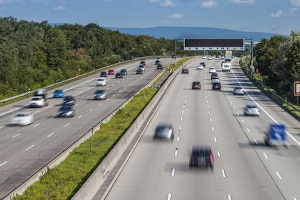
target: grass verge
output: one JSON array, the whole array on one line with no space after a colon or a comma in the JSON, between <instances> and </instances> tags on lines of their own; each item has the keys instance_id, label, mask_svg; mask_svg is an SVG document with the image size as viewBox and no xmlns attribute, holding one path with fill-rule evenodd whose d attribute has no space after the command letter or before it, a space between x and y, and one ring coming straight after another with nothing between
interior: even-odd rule
<instances>
[{"instance_id":1,"label":"grass verge","mask_svg":"<svg viewBox=\"0 0 300 200\"><path fill-rule=\"evenodd\" d=\"M124 108L120 110L106 123L102 124L100 129L93 136L92 143L91 145L91 140L87 140L74 150L64 161L54 168L50 170L36 182L29 187L27 189L22 195L17 195L12 200L56 200L71 199L76 193L93 172L131 125L157 92L157 88L145 88L132 99ZM175 70L190 58L185 58L180 60L175 64L170 65L165 71ZM156 81L163 77L165 74L157 77L155 81Z\"/></svg>"}]
</instances>

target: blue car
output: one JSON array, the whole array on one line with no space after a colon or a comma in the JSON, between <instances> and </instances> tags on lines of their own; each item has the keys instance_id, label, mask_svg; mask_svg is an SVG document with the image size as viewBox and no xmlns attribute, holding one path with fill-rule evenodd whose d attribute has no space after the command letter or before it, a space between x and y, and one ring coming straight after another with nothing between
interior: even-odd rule
<instances>
[{"instance_id":1,"label":"blue car","mask_svg":"<svg viewBox=\"0 0 300 200\"><path fill-rule=\"evenodd\" d=\"M53 94L53 98L63 98L64 96L64 91L60 89L56 90L55 90Z\"/></svg>"}]
</instances>

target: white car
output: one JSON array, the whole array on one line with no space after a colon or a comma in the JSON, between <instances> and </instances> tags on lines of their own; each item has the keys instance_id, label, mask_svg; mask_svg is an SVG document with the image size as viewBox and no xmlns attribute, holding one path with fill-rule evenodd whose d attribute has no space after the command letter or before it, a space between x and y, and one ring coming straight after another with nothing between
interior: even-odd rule
<instances>
[{"instance_id":1,"label":"white car","mask_svg":"<svg viewBox=\"0 0 300 200\"><path fill-rule=\"evenodd\" d=\"M259 110L256 105L252 104L249 104L245 106L244 109L244 113L245 117L247 114L247 116L249 115L254 116L258 116L260 115Z\"/></svg>"},{"instance_id":2,"label":"white car","mask_svg":"<svg viewBox=\"0 0 300 200\"><path fill-rule=\"evenodd\" d=\"M211 73L216 72L216 68L214 67L210 67L209 69L209 73Z\"/></svg>"},{"instance_id":3,"label":"white car","mask_svg":"<svg viewBox=\"0 0 300 200\"><path fill-rule=\"evenodd\" d=\"M244 95L244 90L242 86L236 86L234 89L233 94L236 95Z\"/></svg>"},{"instance_id":4,"label":"white car","mask_svg":"<svg viewBox=\"0 0 300 200\"><path fill-rule=\"evenodd\" d=\"M32 123L33 123L34 117L33 119L33 115L29 112L20 112L22 113L17 113L11 120L10 125L28 125Z\"/></svg>"},{"instance_id":5,"label":"white car","mask_svg":"<svg viewBox=\"0 0 300 200\"><path fill-rule=\"evenodd\" d=\"M203 70L204 68L204 66L202 65L198 65L197 68L199 70Z\"/></svg>"},{"instance_id":6,"label":"white car","mask_svg":"<svg viewBox=\"0 0 300 200\"><path fill-rule=\"evenodd\" d=\"M99 86L106 86L106 78L104 77L101 77L97 78L97 80L96 85Z\"/></svg>"},{"instance_id":7,"label":"white car","mask_svg":"<svg viewBox=\"0 0 300 200\"><path fill-rule=\"evenodd\" d=\"M33 96L29 102L29 107L41 107L45 106L46 103L44 98L41 96L34 96L34 98Z\"/></svg>"}]
</instances>

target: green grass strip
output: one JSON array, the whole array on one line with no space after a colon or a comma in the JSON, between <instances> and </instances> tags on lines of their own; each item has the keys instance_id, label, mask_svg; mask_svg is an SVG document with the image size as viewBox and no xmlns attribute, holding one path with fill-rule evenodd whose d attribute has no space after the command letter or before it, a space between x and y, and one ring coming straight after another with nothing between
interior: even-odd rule
<instances>
[{"instance_id":1,"label":"green grass strip","mask_svg":"<svg viewBox=\"0 0 300 200\"><path fill-rule=\"evenodd\" d=\"M36 182L29 187L27 189L22 195L17 195L12 200L60 200L71 199L85 182L122 136L150 101L157 92L157 88L146 88L139 93L122 109L117 112L108 122L101 125L101 129L94 134L92 139L86 141L76 148L70 154L62 163L50 170ZM180 59L176 64L171 64L167 69L168 71L177 69L178 67L191 58ZM156 78L160 79L163 75Z\"/></svg>"},{"instance_id":2,"label":"green grass strip","mask_svg":"<svg viewBox=\"0 0 300 200\"><path fill-rule=\"evenodd\" d=\"M158 90L154 88L145 88L132 99L124 108L119 110L107 123L102 124L100 129L93 136L93 140L88 140L81 144L79 147L75 148L65 160L57 166L50 170L36 182L29 187L24 193L13 198L15 200L57 200L70 199L84 183L93 172L98 165L105 157L142 111L147 105Z\"/></svg>"}]
</instances>

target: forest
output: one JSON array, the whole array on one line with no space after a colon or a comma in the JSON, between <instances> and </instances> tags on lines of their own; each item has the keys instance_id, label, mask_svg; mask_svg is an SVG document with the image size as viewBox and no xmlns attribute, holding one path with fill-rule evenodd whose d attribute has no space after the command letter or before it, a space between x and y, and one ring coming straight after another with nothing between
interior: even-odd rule
<instances>
[{"instance_id":1,"label":"forest","mask_svg":"<svg viewBox=\"0 0 300 200\"><path fill-rule=\"evenodd\" d=\"M282 97L287 99L291 102L296 103L296 98L294 95L294 81L300 81L300 33L292 32L288 37L274 36L269 39L264 39L254 47L253 53L254 55L254 66L257 70L257 72L265 85L272 89Z\"/></svg>"},{"instance_id":2,"label":"forest","mask_svg":"<svg viewBox=\"0 0 300 200\"><path fill-rule=\"evenodd\" d=\"M174 40L170 40L163 38L156 38L145 35L137 36L123 34L118 31L114 31L103 28L96 24L92 23L85 25L74 24L52 25L45 21L40 23L18 20L12 17L5 17L0 19L0 100L43 87L74 77L81 73L81 74L105 67L112 64L124 61L147 56L170 56L174 54ZM274 36L269 39L262 39L259 43L255 45L253 50L254 60L254 66L257 70L262 80L265 85L272 88L279 94L290 99L295 100L293 92L293 81L300 81L300 33L292 32L288 37L278 36ZM176 50L178 55L197 55L202 52L185 51L180 48ZM240 56L249 55L249 52L238 52ZM178 47L183 44L178 43ZM212 53L221 53L219 52L209 52Z\"/></svg>"},{"instance_id":3,"label":"forest","mask_svg":"<svg viewBox=\"0 0 300 200\"><path fill-rule=\"evenodd\" d=\"M171 55L174 50L174 41L167 40L163 38L158 39L144 35L140 36L135 36L123 34L117 31L113 31L103 28L96 24L92 23L84 26L78 24L72 25L68 24L51 26L46 20L40 23L18 20L12 17L0 18L0 99L4 99L16 95L37 89L81 74L104 67L111 64L133 59L137 57L150 56L160 56Z\"/></svg>"}]
</instances>

